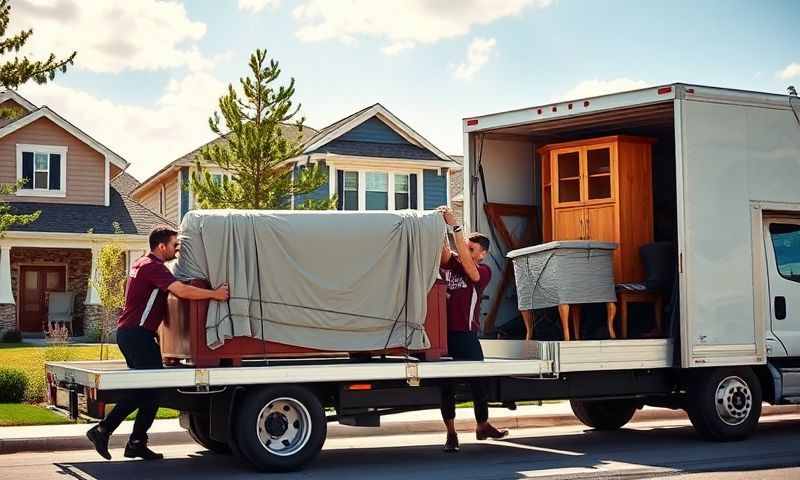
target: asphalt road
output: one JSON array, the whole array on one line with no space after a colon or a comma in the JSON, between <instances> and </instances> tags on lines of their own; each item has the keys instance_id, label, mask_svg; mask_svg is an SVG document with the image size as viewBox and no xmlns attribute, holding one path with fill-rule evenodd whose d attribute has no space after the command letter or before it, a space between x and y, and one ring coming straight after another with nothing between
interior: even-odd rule
<instances>
[{"instance_id":1,"label":"asphalt road","mask_svg":"<svg viewBox=\"0 0 800 480\"><path fill-rule=\"evenodd\" d=\"M266 475L253 471L230 456L212 454L195 445L179 445L157 448L168 458L157 462L121 460L122 450L111 450L115 460L104 461L93 451L22 453L0 456L0 479L82 479L141 480L161 478L184 479L313 478L317 480L355 478L406 480L432 478L438 480L545 478L549 479L612 478L631 479L665 477L685 480L716 479L800 479L800 414L762 422L757 435L746 441L733 443L709 443L699 440L685 422L640 423L616 432L595 432L576 427L516 430L508 440L496 442L479 442L462 434L462 451L457 454L445 454L440 451L442 436L429 434L383 437L368 437L330 440L317 461L301 473Z\"/></svg>"}]
</instances>

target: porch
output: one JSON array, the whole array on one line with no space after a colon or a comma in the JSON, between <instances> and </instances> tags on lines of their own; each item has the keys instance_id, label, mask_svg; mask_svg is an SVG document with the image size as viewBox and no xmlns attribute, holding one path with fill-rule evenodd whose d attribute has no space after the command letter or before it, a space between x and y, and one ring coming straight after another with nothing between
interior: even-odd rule
<instances>
[{"instance_id":1,"label":"porch","mask_svg":"<svg viewBox=\"0 0 800 480\"><path fill-rule=\"evenodd\" d=\"M125 252L125 266L146 252L146 246L141 236L80 234L50 235L43 233L8 232L0 242L0 330L19 330L27 337L43 337L47 327L49 298L52 292L68 292L73 295L72 302L73 320L70 335L84 336L101 323L104 314L97 291L92 287L90 279L95 277L97 255L104 244L112 240L120 245Z\"/></svg>"}]
</instances>

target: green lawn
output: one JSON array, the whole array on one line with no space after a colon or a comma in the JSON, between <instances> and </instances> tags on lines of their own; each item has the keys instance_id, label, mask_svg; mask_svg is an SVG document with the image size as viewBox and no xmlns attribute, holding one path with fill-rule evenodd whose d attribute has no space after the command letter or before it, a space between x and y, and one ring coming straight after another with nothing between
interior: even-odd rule
<instances>
[{"instance_id":1,"label":"green lawn","mask_svg":"<svg viewBox=\"0 0 800 480\"><path fill-rule=\"evenodd\" d=\"M22 370L28 378L28 387L26 391L26 404L0 404L0 426L21 425L40 425L70 423L67 418L51 411L39 404L45 401L45 379L44 362L49 361L67 361L100 360L100 345L74 345L43 347L20 343L6 344L0 342L0 367L8 367ZM104 349L109 359L123 359L121 353L115 344L107 344ZM178 412L174 410L163 408L157 413L157 418L177 418ZM128 418L133 419L135 414Z\"/></svg>"},{"instance_id":2,"label":"green lawn","mask_svg":"<svg viewBox=\"0 0 800 480\"><path fill-rule=\"evenodd\" d=\"M71 423L66 417L59 415L41 406L29 404L0 404L0 426L46 425Z\"/></svg>"}]
</instances>

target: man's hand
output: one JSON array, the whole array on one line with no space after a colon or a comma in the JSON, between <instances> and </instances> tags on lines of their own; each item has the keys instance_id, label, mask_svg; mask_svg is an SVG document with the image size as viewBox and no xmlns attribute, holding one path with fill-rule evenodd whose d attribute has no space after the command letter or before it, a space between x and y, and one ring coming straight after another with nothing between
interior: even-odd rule
<instances>
[{"instance_id":1,"label":"man's hand","mask_svg":"<svg viewBox=\"0 0 800 480\"><path fill-rule=\"evenodd\" d=\"M230 296L229 291L229 287L227 283L224 283L214 290L214 295L213 299L221 302L228 300Z\"/></svg>"},{"instance_id":2,"label":"man's hand","mask_svg":"<svg viewBox=\"0 0 800 480\"><path fill-rule=\"evenodd\" d=\"M447 225L453 226L458 224L456 217L455 217L451 208L446 206L441 206L436 209L442 214L444 220Z\"/></svg>"}]
</instances>

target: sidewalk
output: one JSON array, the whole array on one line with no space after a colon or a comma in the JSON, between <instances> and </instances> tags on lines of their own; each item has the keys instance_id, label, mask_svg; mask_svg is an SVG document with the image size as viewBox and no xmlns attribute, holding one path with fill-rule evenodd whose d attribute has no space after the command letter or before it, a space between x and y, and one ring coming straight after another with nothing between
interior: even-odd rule
<instances>
[{"instance_id":1,"label":"sidewalk","mask_svg":"<svg viewBox=\"0 0 800 480\"><path fill-rule=\"evenodd\" d=\"M84 435L91 426L87 424L68 424L62 425L15 427L0 427L0 454L5 454L26 451L49 451L87 449L92 447ZM328 438L337 438L439 432L444 432L439 410L425 410L381 417L381 427L353 427L336 424L328 424ZM568 402L545 403L541 406L519 406L516 411L499 408L490 409L491 422L497 427L511 429L576 425L581 423L573 416ZM177 419L155 420L150 432L150 444L155 445L193 443L188 433L180 427ZM681 410L673 410L651 407L646 407L636 413L632 422L642 422L687 419L686 414ZM456 414L456 426L459 431L472 431L474 427L473 409L459 408ZM124 446L132 429L133 421L124 422L111 438L111 448L117 448ZM781 415L800 414L800 406L763 406L762 417Z\"/></svg>"}]
</instances>

